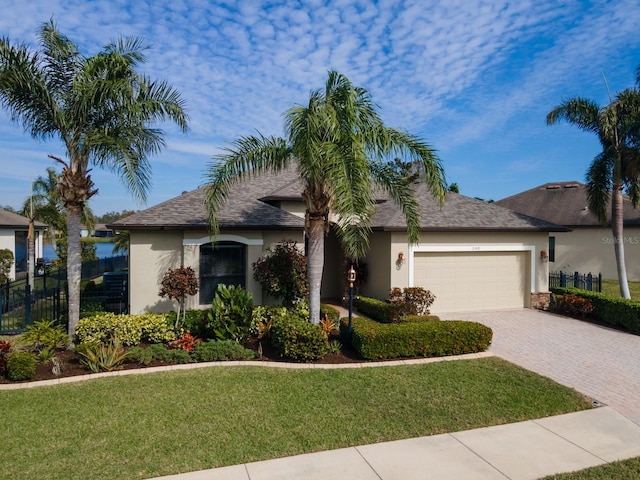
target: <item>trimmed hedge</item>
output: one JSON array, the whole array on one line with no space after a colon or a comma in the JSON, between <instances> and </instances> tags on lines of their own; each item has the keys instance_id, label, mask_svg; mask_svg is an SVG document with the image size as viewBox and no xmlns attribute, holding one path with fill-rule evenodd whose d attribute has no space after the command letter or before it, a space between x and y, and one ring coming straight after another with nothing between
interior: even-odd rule
<instances>
[{"instance_id":1,"label":"trimmed hedge","mask_svg":"<svg viewBox=\"0 0 640 480\"><path fill-rule=\"evenodd\" d=\"M138 315L117 315L113 313L107 312L79 320L75 333L76 337L76 343L86 343L96 342L105 344L116 340L127 346L135 346L142 342L155 343L162 343L174 340L175 334L171 321L167 314L154 314L150 313Z\"/></svg>"},{"instance_id":2,"label":"trimmed hedge","mask_svg":"<svg viewBox=\"0 0 640 480\"><path fill-rule=\"evenodd\" d=\"M455 355L485 351L490 346L492 339L492 330L488 327L476 322L451 320L447 321L409 322L397 324L385 324L363 317L355 317L353 321L353 335L351 341L353 347L364 359L386 359L406 357L431 357ZM347 329L347 321L343 319L339 325L344 339Z\"/></svg>"},{"instance_id":3,"label":"trimmed hedge","mask_svg":"<svg viewBox=\"0 0 640 480\"><path fill-rule=\"evenodd\" d=\"M381 323L392 323L415 322L435 320L439 320L439 317L435 315L414 315L398 316L398 306L385 301L373 298L360 296L354 298L353 304L355 309L360 313L365 316Z\"/></svg>"},{"instance_id":4,"label":"trimmed hedge","mask_svg":"<svg viewBox=\"0 0 640 480\"><path fill-rule=\"evenodd\" d=\"M615 297L601 293L581 290L571 288L551 287L550 290L554 295L560 295L573 294L590 300L593 307L593 311L591 317L602 323L616 327L621 327L634 334L640 335L640 302L619 297Z\"/></svg>"},{"instance_id":5,"label":"trimmed hedge","mask_svg":"<svg viewBox=\"0 0 640 480\"><path fill-rule=\"evenodd\" d=\"M336 325L340 318L340 313L337 309L330 305L326 304L320 304L320 317L322 320L326 314L329 319Z\"/></svg>"},{"instance_id":6,"label":"trimmed hedge","mask_svg":"<svg viewBox=\"0 0 640 480\"><path fill-rule=\"evenodd\" d=\"M395 315L395 307L389 303L378 299L367 297L358 296L353 299L353 305L356 310L363 315L382 323L392 323Z\"/></svg>"},{"instance_id":7,"label":"trimmed hedge","mask_svg":"<svg viewBox=\"0 0 640 480\"><path fill-rule=\"evenodd\" d=\"M329 349L328 339L324 336L319 325L310 323L307 321L293 317L285 319L274 319L271 329L271 343L274 349L281 357L306 362L320 359L328 353Z\"/></svg>"}]
</instances>

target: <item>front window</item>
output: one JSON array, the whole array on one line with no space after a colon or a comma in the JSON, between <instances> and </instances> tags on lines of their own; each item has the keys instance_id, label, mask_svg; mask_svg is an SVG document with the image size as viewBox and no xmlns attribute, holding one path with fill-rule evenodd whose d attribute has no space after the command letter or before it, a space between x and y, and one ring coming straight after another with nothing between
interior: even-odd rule
<instances>
[{"instance_id":1,"label":"front window","mask_svg":"<svg viewBox=\"0 0 640 480\"><path fill-rule=\"evenodd\" d=\"M216 291L219 284L233 285L237 286L246 287L246 245L234 242L220 242L213 244L209 243L200 246L200 305L211 304Z\"/></svg>"},{"instance_id":2,"label":"front window","mask_svg":"<svg viewBox=\"0 0 640 480\"><path fill-rule=\"evenodd\" d=\"M549 261L551 262L555 262L555 237L551 236L549 238Z\"/></svg>"}]
</instances>

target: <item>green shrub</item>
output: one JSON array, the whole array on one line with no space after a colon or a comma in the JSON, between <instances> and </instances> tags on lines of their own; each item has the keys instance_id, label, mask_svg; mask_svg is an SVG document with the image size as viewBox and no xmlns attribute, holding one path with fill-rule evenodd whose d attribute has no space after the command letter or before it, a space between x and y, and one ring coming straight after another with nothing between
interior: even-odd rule
<instances>
[{"instance_id":1,"label":"green shrub","mask_svg":"<svg viewBox=\"0 0 640 480\"><path fill-rule=\"evenodd\" d=\"M441 319L436 315L428 314L430 315L409 315L398 318L398 323L404 323L432 321L437 321Z\"/></svg>"},{"instance_id":2,"label":"green shrub","mask_svg":"<svg viewBox=\"0 0 640 480\"><path fill-rule=\"evenodd\" d=\"M299 361L311 361L319 359L325 356L329 350L328 340L323 334L319 326L294 317L283 320L275 320L271 329L271 342L274 349L282 358L289 358Z\"/></svg>"},{"instance_id":3,"label":"green shrub","mask_svg":"<svg viewBox=\"0 0 640 480\"><path fill-rule=\"evenodd\" d=\"M574 294L583 298L590 300L594 310L590 316L599 322L616 327L621 327L634 334L640 335L640 302L595 292L586 291L570 288L551 287L550 290L554 295Z\"/></svg>"},{"instance_id":4,"label":"green shrub","mask_svg":"<svg viewBox=\"0 0 640 480\"><path fill-rule=\"evenodd\" d=\"M127 358L128 354L119 341L115 340L105 344L96 342L86 343L81 343L75 347L75 351L80 359L80 363L95 373L105 371L111 371L115 370L122 365Z\"/></svg>"},{"instance_id":5,"label":"green shrub","mask_svg":"<svg viewBox=\"0 0 640 480\"><path fill-rule=\"evenodd\" d=\"M208 314L210 310L186 310L184 318L184 327L187 332L191 333L194 337L203 338L207 338L211 336L211 333L207 329ZM175 316L175 313L171 314Z\"/></svg>"},{"instance_id":6,"label":"green shrub","mask_svg":"<svg viewBox=\"0 0 640 480\"><path fill-rule=\"evenodd\" d=\"M248 338L252 316L253 304L252 295L241 287L231 286L227 286L223 284L219 284L214 298L212 304L212 309L208 315L208 328L213 332L215 339L226 340L232 340L242 343Z\"/></svg>"},{"instance_id":7,"label":"green shrub","mask_svg":"<svg viewBox=\"0 0 640 480\"><path fill-rule=\"evenodd\" d=\"M363 315L382 323L392 323L393 319L395 315L393 306L386 302L378 299L359 296L354 298L353 305L356 310Z\"/></svg>"},{"instance_id":8,"label":"green shrub","mask_svg":"<svg viewBox=\"0 0 640 480\"><path fill-rule=\"evenodd\" d=\"M337 325L337 324L340 319L340 312L334 307L330 305L324 304L320 304L320 318L323 319L327 316L329 320Z\"/></svg>"},{"instance_id":9,"label":"green shrub","mask_svg":"<svg viewBox=\"0 0 640 480\"><path fill-rule=\"evenodd\" d=\"M194 349L193 356L197 361L205 362L214 361L241 360L249 360L254 358L254 352L231 340L214 340L197 344Z\"/></svg>"},{"instance_id":10,"label":"green shrub","mask_svg":"<svg viewBox=\"0 0 640 480\"><path fill-rule=\"evenodd\" d=\"M129 349L128 353L131 360L142 365L148 365L154 360L155 360L169 364L181 364L193 362L193 359L187 350L180 348L172 349L160 344L152 344L145 348L141 347L134 347Z\"/></svg>"},{"instance_id":11,"label":"green shrub","mask_svg":"<svg viewBox=\"0 0 640 480\"><path fill-rule=\"evenodd\" d=\"M188 351L183 349L169 349L167 354L167 358L166 362L172 364L184 364L193 362L193 359Z\"/></svg>"},{"instance_id":12,"label":"green shrub","mask_svg":"<svg viewBox=\"0 0 640 480\"><path fill-rule=\"evenodd\" d=\"M153 355L153 351L149 348L136 346L132 347L128 350L128 360L139 365L149 365L154 359Z\"/></svg>"},{"instance_id":13,"label":"green shrub","mask_svg":"<svg viewBox=\"0 0 640 480\"><path fill-rule=\"evenodd\" d=\"M270 338L270 333L272 325L275 320L283 320L289 317L289 311L284 307L271 305L266 305L264 306L257 306L253 308L251 321L249 329L249 334L257 339Z\"/></svg>"},{"instance_id":14,"label":"green shrub","mask_svg":"<svg viewBox=\"0 0 640 480\"><path fill-rule=\"evenodd\" d=\"M54 351L66 348L69 344L69 338L64 328L59 325L55 325L53 321L41 320L27 327L26 332L21 336L21 341L26 348L38 352L46 350Z\"/></svg>"},{"instance_id":15,"label":"green shrub","mask_svg":"<svg viewBox=\"0 0 640 480\"><path fill-rule=\"evenodd\" d=\"M29 380L35 376L37 362L35 356L30 352L17 352L9 355L6 364L6 375L9 380L18 381Z\"/></svg>"},{"instance_id":16,"label":"green shrub","mask_svg":"<svg viewBox=\"0 0 640 480\"><path fill-rule=\"evenodd\" d=\"M475 322L461 321L443 321L409 322L397 324L383 324L364 317L355 317L353 323L352 346L364 359L385 359L407 357L430 357L445 356L479 352L488 349L492 339L492 331L489 327ZM343 319L340 325L341 334L345 337L347 329L347 321Z\"/></svg>"},{"instance_id":17,"label":"green shrub","mask_svg":"<svg viewBox=\"0 0 640 480\"><path fill-rule=\"evenodd\" d=\"M106 312L79 320L75 333L77 343L107 343L112 342L116 339L126 346L135 346L142 342L158 343L172 340L175 336L173 329L168 316L164 314L118 315L110 312Z\"/></svg>"}]
</instances>

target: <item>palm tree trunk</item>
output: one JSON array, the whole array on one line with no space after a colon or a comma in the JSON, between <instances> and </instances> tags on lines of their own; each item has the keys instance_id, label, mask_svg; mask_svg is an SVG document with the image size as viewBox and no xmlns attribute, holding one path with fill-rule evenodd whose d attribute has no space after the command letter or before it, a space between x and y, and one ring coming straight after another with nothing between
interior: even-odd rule
<instances>
[{"instance_id":1,"label":"palm tree trunk","mask_svg":"<svg viewBox=\"0 0 640 480\"><path fill-rule=\"evenodd\" d=\"M81 270L82 265L81 254L81 207L76 205L68 204L67 207L67 272L68 294L68 313L69 317L68 332L72 339L79 319Z\"/></svg>"},{"instance_id":2,"label":"palm tree trunk","mask_svg":"<svg viewBox=\"0 0 640 480\"><path fill-rule=\"evenodd\" d=\"M623 230L623 204L622 185L614 182L611 203L611 224L614 243L614 249L621 296L628 299L631 298L628 284L625 261L624 241Z\"/></svg>"},{"instance_id":3,"label":"palm tree trunk","mask_svg":"<svg viewBox=\"0 0 640 480\"><path fill-rule=\"evenodd\" d=\"M321 288L322 275L324 263L324 251L325 219L321 216L310 216L309 220L308 235L307 269L307 273L309 284L309 302L310 322L318 324L320 320L320 310Z\"/></svg>"}]
</instances>

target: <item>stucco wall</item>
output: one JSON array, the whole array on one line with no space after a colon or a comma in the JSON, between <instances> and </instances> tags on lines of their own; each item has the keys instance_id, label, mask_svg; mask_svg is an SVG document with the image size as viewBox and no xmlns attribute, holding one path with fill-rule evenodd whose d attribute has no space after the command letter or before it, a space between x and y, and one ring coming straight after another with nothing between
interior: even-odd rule
<instances>
[{"instance_id":1,"label":"stucco wall","mask_svg":"<svg viewBox=\"0 0 640 480\"><path fill-rule=\"evenodd\" d=\"M386 298L389 288L394 287L404 288L410 286L410 255L413 250L422 247L426 248L435 247L453 247L473 251L474 248L485 249L498 249L502 247L516 249L524 249L532 260L528 265L527 278L531 278L531 268L535 269L535 277L530 283L532 292L548 292L548 279L549 263L540 258L540 250L548 251L548 236L546 232L520 233L499 232L491 233L462 233L458 232L444 233L422 233L420 237L420 243L412 247L408 244L407 234L398 232L391 233L381 232L375 232L371 238L371 250L366 259L369 267L369 282L363 289L363 295L379 298ZM402 251L403 260L399 262L399 255Z\"/></svg>"},{"instance_id":2,"label":"stucco wall","mask_svg":"<svg viewBox=\"0 0 640 480\"><path fill-rule=\"evenodd\" d=\"M183 261L182 232L176 231L151 231L147 232L131 231L130 235L129 274L129 300L131 313L156 312L170 311L175 308L175 304L170 299L163 299L158 296L161 278L168 269L180 267Z\"/></svg>"},{"instance_id":3,"label":"stucco wall","mask_svg":"<svg viewBox=\"0 0 640 480\"><path fill-rule=\"evenodd\" d=\"M603 279L618 279L615 257L613 238L610 228L577 228L570 232L562 232L549 234L556 238L556 251L555 262L549 262L550 269L554 271L589 273L595 274L602 273ZM626 228L624 232L625 264L629 281L640 281L640 228Z\"/></svg>"},{"instance_id":4,"label":"stucco wall","mask_svg":"<svg viewBox=\"0 0 640 480\"><path fill-rule=\"evenodd\" d=\"M207 231L151 231L145 232L131 231L131 237L129 274L130 278L130 311L134 313L171 311L176 309L176 302L160 298L158 294L162 277L168 269L183 265L192 267L198 276L200 267L199 256L200 245L208 243L212 240ZM264 297L260 284L253 279L253 265L268 249L284 239L293 239L303 251L304 247L302 232L271 231L267 232L247 231L228 231L215 238L221 241L236 241L247 244L246 273L246 288L253 296L255 305L270 301ZM190 309L206 308L210 305L199 305L199 295L186 298L186 307Z\"/></svg>"}]
</instances>

